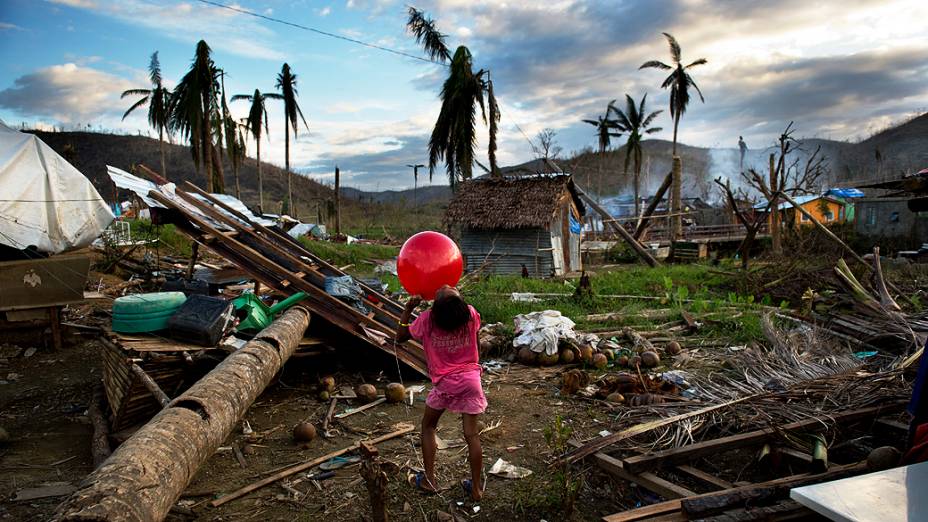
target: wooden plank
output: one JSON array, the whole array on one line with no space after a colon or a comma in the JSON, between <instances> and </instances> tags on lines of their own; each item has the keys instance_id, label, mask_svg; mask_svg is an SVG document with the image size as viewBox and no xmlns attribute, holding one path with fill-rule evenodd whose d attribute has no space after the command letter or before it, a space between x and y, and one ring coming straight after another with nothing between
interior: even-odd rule
<instances>
[{"instance_id":1,"label":"wooden plank","mask_svg":"<svg viewBox=\"0 0 928 522\"><path fill-rule=\"evenodd\" d=\"M735 487L733 484L711 474L694 467L687 465L678 465L675 469L690 476L723 490Z\"/></svg>"},{"instance_id":2,"label":"wooden plank","mask_svg":"<svg viewBox=\"0 0 928 522\"><path fill-rule=\"evenodd\" d=\"M826 426L823 419L808 419L791 423L775 428L769 428L691 444L685 446L621 459L626 469L633 473L639 473L666 464L675 464L689 462L693 459L758 444L773 437L779 432L790 432L817 428L822 431ZM904 407L905 402L895 402L886 405L871 407L832 414L824 419L836 424L844 424L899 410Z\"/></svg>"},{"instance_id":3,"label":"wooden plank","mask_svg":"<svg viewBox=\"0 0 928 522\"><path fill-rule=\"evenodd\" d=\"M632 474L625 470L621 461L601 452L597 452L592 456L597 465L603 470L617 478L638 484L665 498L670 499L681 498L695 495L696 493L672 482L664 479L652 473L648 472L640 474ZM579 444L575 441L568 441L572 445L579 448Z\"/></svg>"},{"instance_id":4,"label":"wooden plank","mask_svg":"<svg viewBox=\"0 0 928 522\"><path fill-rule=\"evenodd\" d=\"M791 487L801 484L811 484L823 482L842 476L864 472L867 468L866 461L853 464L836 466L826 472L818 474L805 473L776 479L768 481L725 490L696 495L688 498L692 499L708 497L723 494L730 494L755 488L772 487ZM663 502L606 516L602 520L606 522L631 522L643 520L654 520L654 517L672 514L682 509L682 499L674 499Z\"/></svg>"}]
</instances>

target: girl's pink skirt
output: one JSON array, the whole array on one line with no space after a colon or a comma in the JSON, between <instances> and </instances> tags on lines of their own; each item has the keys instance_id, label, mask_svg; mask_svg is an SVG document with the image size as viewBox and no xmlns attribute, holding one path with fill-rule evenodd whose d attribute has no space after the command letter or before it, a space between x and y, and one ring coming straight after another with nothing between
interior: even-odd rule
<instances>
[{"instance_id":1,"label":"girl's pink skirt","mask_svg":"<svg viewBox=\"0 0 928 522\"><path fill-rule=\"evenodd\" d=\"M449 410L456 413L477 414L483 413L487 406L487 401L482 388L479 370L475 370L445 375L431 390L426 400L426 405L437 410Z\"/></svg>"}]
</instances>

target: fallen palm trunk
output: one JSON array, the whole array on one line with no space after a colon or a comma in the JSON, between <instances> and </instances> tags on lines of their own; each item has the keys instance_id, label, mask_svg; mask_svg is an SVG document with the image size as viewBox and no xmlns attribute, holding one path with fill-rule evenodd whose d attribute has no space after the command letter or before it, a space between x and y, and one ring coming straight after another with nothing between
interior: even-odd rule
<instances>
[{"instance_id":1,"label":"fallen palm trunk","mask_svg":"<svg viewBox=\"0 0 928 522\"><path fill-rule=\"evenodd\" d=\"M172 402L123 444L100 468L84 479L75 493L57 509L54 520L147 521L163 519L202 465L228 436L247 410L295 350L309 323L309 312L299 306L287 311L244 347L226 358L221 364Z\"/></svg>"}]
</instances>

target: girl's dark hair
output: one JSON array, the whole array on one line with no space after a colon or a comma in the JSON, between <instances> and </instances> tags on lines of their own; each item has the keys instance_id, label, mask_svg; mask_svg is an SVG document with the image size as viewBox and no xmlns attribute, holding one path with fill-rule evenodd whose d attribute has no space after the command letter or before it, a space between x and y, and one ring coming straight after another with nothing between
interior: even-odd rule
<instances>
[{"instance_id":1,"label":"girl's dark hair","mask_svg":"<svg viewBox=\"0 0 928 522\"><path fill-rule=\"evenodd\" d=\"M431 320L433 325L439 329L446 332L456 332L467 324L471 318L469 307L460 294L448 292L442 294L434 300L431 309Z\"/></svg>"}]
</instances>

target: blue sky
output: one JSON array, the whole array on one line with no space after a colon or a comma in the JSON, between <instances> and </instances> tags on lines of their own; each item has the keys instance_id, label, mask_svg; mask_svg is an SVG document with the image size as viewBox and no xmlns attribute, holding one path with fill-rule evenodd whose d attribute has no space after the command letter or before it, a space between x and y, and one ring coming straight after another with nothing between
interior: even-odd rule
<instances>
[{"instance_id":1,"label":"blue sky","mask_svg":"<svg viewBox=\"0 0 928 522\"><path fill-rule=\"evenodd\" d=\"M662 73L636 70L645 59L669 60L662 31L672 32L682 44L686 63L702 56L710 61L692 72L706 97L706 104L693 103L681 124L680 141L695 145L732 148L741 133L750 145L767 146L790 119L796 121L802 135L855 140L928 106L928 40L925 36L928 3L916 0L819 2L784 0L764 2L713 2L694 0L640 2L559 0L543 2L437 0L415 4L435 17L451 45L468 44L478 67L490 67L502 106L499 155L503 165L532 159L532 151L526 138L549 126L555 129L566 152L594 144L592 128L579 120L597 116L611 99L648 92L652 109L665 108L668 93L659 89ZM302 130L292 152L292 163L325 181L337 162L349 184L370 190L403 188L413 184L407 163L426 161L428 135L438 110L441 67L210 6L194 1L108 0L0 0L0 118L10 124L118 129L123 132L148 132L143 114L120 120L130 101L118 99L123 89L147 86L146 69L151 52L159 51L166 82L172 85L188 67L197 40L204 39L213 47L215 61L229 73L225 84L230 94L273 90L275 76L285 60L298 75L301 105L311 131ZM404 32L405 3L390 0L288 1L239 0L232 6L419 55L413 40ZM283 115L272 102L270 142L262 145L262 158L283 164ZM658 123L667 130L657 137L669 138L672 125L665 111ZM245 116L247 103L232 105L236 116Z\"/></svg>"}]
</instances>

